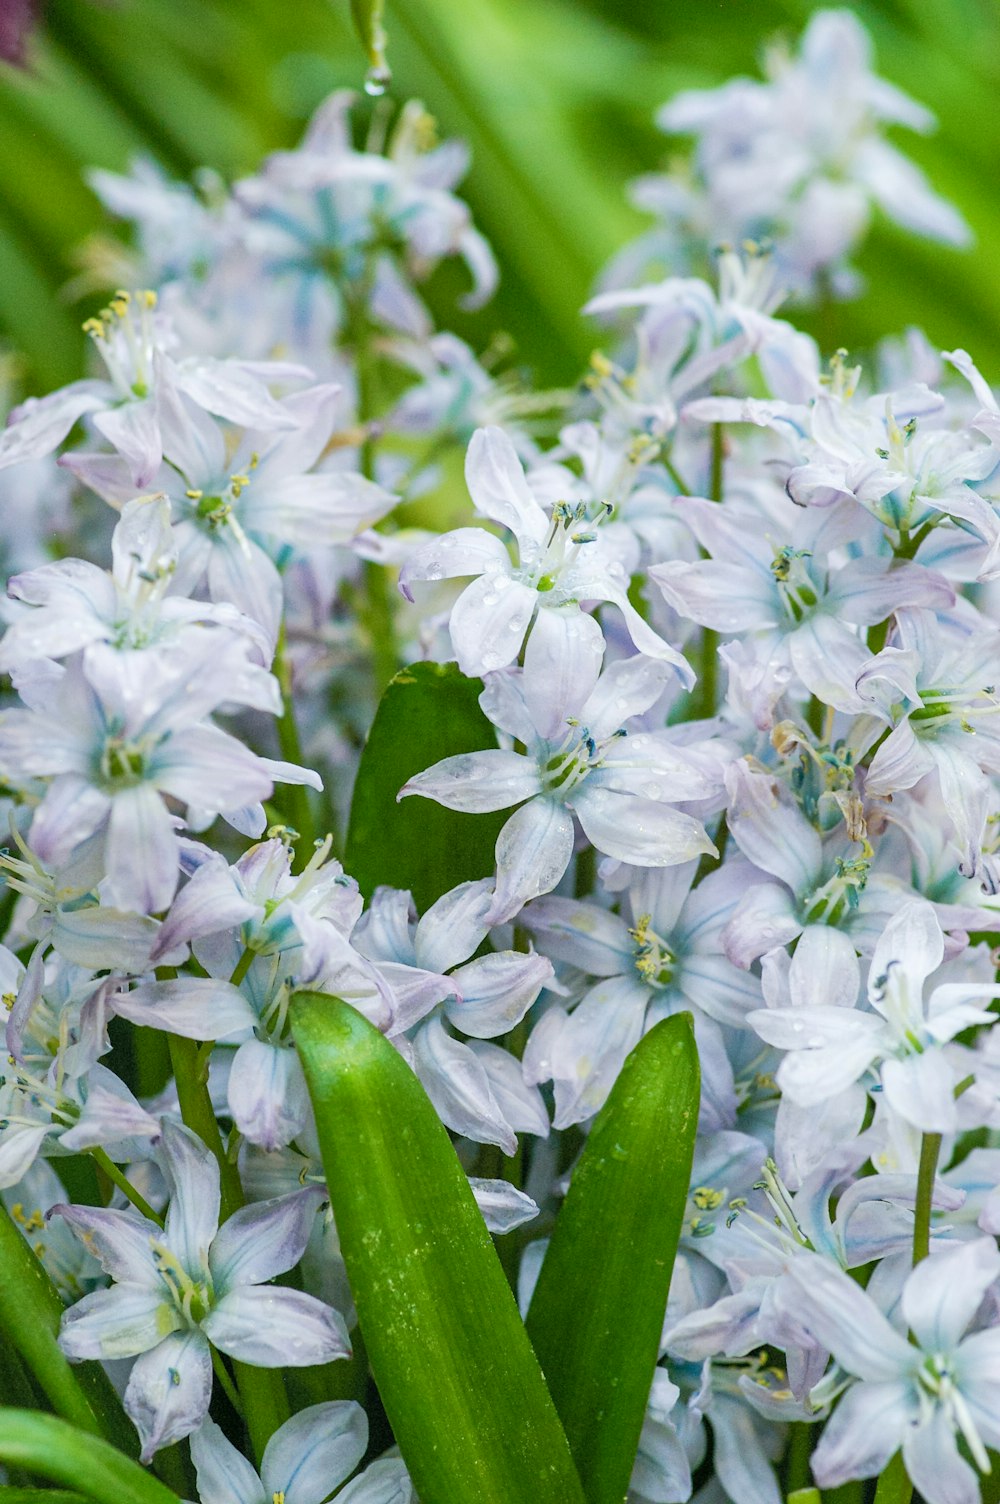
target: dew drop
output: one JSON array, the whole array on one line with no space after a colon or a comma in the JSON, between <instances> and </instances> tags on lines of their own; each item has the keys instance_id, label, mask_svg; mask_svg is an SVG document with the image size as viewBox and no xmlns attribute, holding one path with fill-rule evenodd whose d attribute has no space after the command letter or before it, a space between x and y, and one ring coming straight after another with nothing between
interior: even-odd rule
<instances>
[{"instance_id":1,"label":"dew drop","mask_svg":"<svg viewBox=\"0 0 1000 1504\"><path fill-rule=\"evenodd\" d=\"M365 93L371 97L380 97L384 95L392 77L391 72L386 66L369 68L365 78L364 85Z\"/></svg>"}]
</instances>

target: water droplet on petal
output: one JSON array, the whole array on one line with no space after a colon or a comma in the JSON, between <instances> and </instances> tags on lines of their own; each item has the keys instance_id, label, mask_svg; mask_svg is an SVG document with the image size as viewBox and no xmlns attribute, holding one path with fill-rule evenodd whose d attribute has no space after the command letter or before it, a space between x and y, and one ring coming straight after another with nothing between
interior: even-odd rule
<instances>
[{"instance_id":1,"label":"water droplet on petal","mask_svg":"<svg viewBox=\"0 0 1000 1504\"><path fill-rule=\"evenodd\" d=\"M380 97L384 95L392 77L391 72L386 66L369 68L365 78L364 85L365 93L371 97Z\"/></svg>"}]
</instances>

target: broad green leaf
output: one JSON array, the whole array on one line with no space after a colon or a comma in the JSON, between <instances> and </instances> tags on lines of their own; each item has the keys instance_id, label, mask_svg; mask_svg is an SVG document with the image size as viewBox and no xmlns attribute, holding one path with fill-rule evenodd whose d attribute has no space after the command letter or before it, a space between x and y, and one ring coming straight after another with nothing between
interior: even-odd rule
<instances>
[{"instance_id":1,"label":"broad green leaf","mask_svg":"<svg viewBox=\"0 0 1000 1504\"><path fill-rule=\"evenodd\" d=\"M407 779L445 757L497 746L494 728L477 704L483 682L465 678L455 665L420 662L400 671L386 688L370 730L355 783L344 866L356 878L366 898L381 883L412 891L420 911L460 882L493 874L495 840L509 812L476 815L452 811L420 797L396 803L396 796Z\"/></svg>"},{"instance_id":2,"label":"broad green leaf","mask_svg":"<svg viewBox=\"0 0 1000 1504\"><path fill-rule=\"evenodd\" d=\"M71 1366L56 1341L63 1309L59 1295L35 1254L18 1231L6 1210L0 1205L0 1332L18 1353L58 1414L83 1431L108 1437L127 1450L138 1452L137 1438L106 1375L97 1362Z\"/></svg>"},{"instance_id":3,"label":"broad green leaf","mask_svg":"<svg viewBox=\"0 0 1000 1504\"><path fill-rule=\"evenodd\" d=\"M341 1000L316 992L293 997L290 1019L315 1110L324 1165L341 1246L373 1372L398 1443L420 1498L435 1504L584 1504L563 1432L494 1249L451 1141L417 1078L391 1044L357 1012Z\"/></svg>"},{"instance_id":4,"label":"broad green leaf","mask_svg":"<svg viewBox=\"0 0 1000 1504\"><path fill-rule=\"evenodd\" d=\"M568 1437L588 1504L621 1504L628 1486L657 1357L669 1286L688 1194L699 1105L700 1073L690 1014L682 1014L659 1022L632 1051L594 1124L558 1216L525 1322Z\"/></svg>"},{"instance_id":5,"label":"broad green leaf","mask_svg":"<svg viewBox=\"0 0 1000 1504\"><path fill-rule=\"evenodd\" d=\"M28 1410L2 1409L0 1413L0 1463L66 1485L101 1504L113 1499L116 1504L177 1504L177 1496L162 1483L115 1447L56 1417Z\"/></svg>"}]
</instances>

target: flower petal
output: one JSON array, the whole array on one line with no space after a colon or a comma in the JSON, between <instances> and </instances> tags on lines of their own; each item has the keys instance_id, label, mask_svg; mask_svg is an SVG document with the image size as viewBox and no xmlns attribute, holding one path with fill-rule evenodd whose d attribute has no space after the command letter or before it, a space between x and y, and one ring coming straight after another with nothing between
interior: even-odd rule
<instances>
[{"instance_id":1,"label":"flower petal","mask_svg":"<svg viewBox=\"0 0 1000 1504\"><path fill-rule=\"evenodd\" d=\"M301 1410L275 1432L267 1443L261 1463L261 1477L266 1495L281 1496L286 1504L320 1504L355 1468L367 1449L369 1427L367 1416L360 1405L352 1401L335 1401L313 1405Z\"/></svg>"},{"instance_id":2,"label":"flower petal","mask_svg":"<svg viewBox=\"0 0 1000 1504\"><path fill-rule=\"evenodd\" d=\"M322 1187L313 1186L239 1209L226 1220L212 1243L209 1262L216 1289L226 1291L238 1285L258 1285L294 1267L301 1258L316 1222L317 1210L325 1195Z\"/></svg>"},{"instance_id":3,"label":"flower petal","mask_svg":"<svg viewBox=\"0 0 1000 1504\"><path fill-rule=\"evenodd\" d=\"M201 1424L207 1413L212 1391L212 1368L209 1345L201 1331L194 1330L169 1336L150 1351L139 1357L133 1367L124 1396L124 1407L138 1430L142 1444L141 1461L148 1463L157 1451L190 1434Z\"/></svg>"},{"instance_id":4,"label":"flower petal","mask_svg":"<svg viewBox=\"0 0 1000 1504\"><path fill-rule=\"evenodd\" d=\"M237 1360L261 1367L293 1367L314 1366L350 1356L351 1348L343 1316L313 1296L289 1288L270 1286L238 1286L225 1294L202 1322L202 1329L216 1347Z\"/></svg>"}]
</instances>

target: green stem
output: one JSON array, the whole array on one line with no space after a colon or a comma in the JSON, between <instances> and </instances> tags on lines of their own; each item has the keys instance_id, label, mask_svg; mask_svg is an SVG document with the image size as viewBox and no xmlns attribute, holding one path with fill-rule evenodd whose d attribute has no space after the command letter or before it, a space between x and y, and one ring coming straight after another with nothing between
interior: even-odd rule
<instances>
[{"instance_id":1,"label":"green stem","mask_svg":"<svg viewBox=\"0 0 1000 1504\"><path fill-rule=\"evenodd\" d=\"M233 1365L244 1415L257 1462L260 1466L267 1443L271 1437L290 1417L290 1408L281 1370L256 1367L234 1360Z\"/></svg>"},{"instance_id":2,"label":"green stem","mask_svg":"<svg viewBox=\"0 0 1000 1504\"><path fill-rule=\"evenodd\" d=\"M358 421L365 435L360 448L360 470L365 479L375 479L375 435L373 423L377 408L377 374L372 345L372 330L368 316L368 300L371 290L374 268L370 265L347 300L347 334L355 364ZM376 690L381 693L397 672L399 661L393 610L385 567L369 559L364 565L365 597L365 622L371 649Z\"/></svg>"},{"instance_id":3,"label":"green stem","mask_svg":"<svg viewBox=\"0 0 1000 1504\"><path fill-rule=\"evenodd\" d=\"M146 1217L162 1228L165 1220L160 1216L131 1183L102 1147L94 1147L90 1151L93 1158L110 1181L121 1190L128 1200Z\"/></svg>"},{"instance_id":4,"label":"green stem","mask_svg":"<svg viewBox=\"0 0 1000 1504\"><path fill-rule=\"evenodd\" d=\"M250 947L246 947L241 956L229 979L231 985L238 987L245 978L257 953Z\"/></svg>"},{"instance_id":5,"label":"green stem","mask_svg":"<svg viewBox=\"0 0 1000 1504\"><path fill-rule=\"evenodd\" d=\"M295 713L290 661L288 657L285 624L283 619L279 632L274 667L281 694L282 711L277 723L277 732L282 759L298 766L304 766L302 746ZM304 784L287 784L283 791L283 802L288 809L298 837L297 848L310 855L317 837L311 792Z\"/></svg>"},{"instance_id":6,"label":"green stem","mask_svg":"<svg viewBox=\"0 0 1000 1504\"><path fill-rule=\"evenodd\" d=\"M725 453L723 424L712 424L711 443L710 500L718 503L722 501L724 490L724 467Z\"/></svg>"},{"instance_id":7,"label":"green stem","mask_svg":"<svg viewBox=\"0 0 1000 1504\"><path fill-rule=\"evenodd\" d=\"M221 1217L223 1221L245 1203L238 1168L228 1158L211 1102L207 1083L206 1062L201 1059L198 1042L171 1034L169 1041L171 1060L182 1118L186 1126L198 1135L216 1158L220 1169L221 1197Z\"/></svg>"},{"instance_id":8,"label":"green stem","mask_svg":"<svg viewBox=\"0 0 1000 1504\"><path fill-rule=\"evenodd\" d=\"M913 1239L913 1262L914 1266L929 1255L931 1212L934 1183L942 1141L942 1134L923 1133L918 1172Z\"/></svg>"},{"instance_id":9,"label":"green stem","mask_svg":"<svg viewBox=\"0 0 1000 1504\"><path fill-rule=\"evenodd\" d=\"M875 1504L908 1504L912 1496L913 1486L906 1472L901 1452L897 1452L889 1462L879 1478L875 1496Z\"/></svg>"},{"instance_id":10,"label":"green stem","mask_svg":"<svg viewBox=\"0 0 1000 1504\"><path fill-rule=\"evenodd\" d=\"M790 1429L789 1441L786 1457L786 1471L785 1486L789 1496L789 1504L794 1496L802 1493L809 1492L811 1487L809 1462L812 1439L812 1426L805 1422L792 1422ZM803 1499L800 1504L808 1504Z\"/></svg>"},{"instance_id":11,"label":"green stem","mask_svg":"<svg viewBox=\"0 0 1000 1504\"><path fill-rule=\"evenodd\" d=\"M210 1346L213 1371L229 1401L238 1417L243 1418L243 1407L239 1393L226 1367L222 1356L215 1347Z\"/></svg>"}]
</instances>

